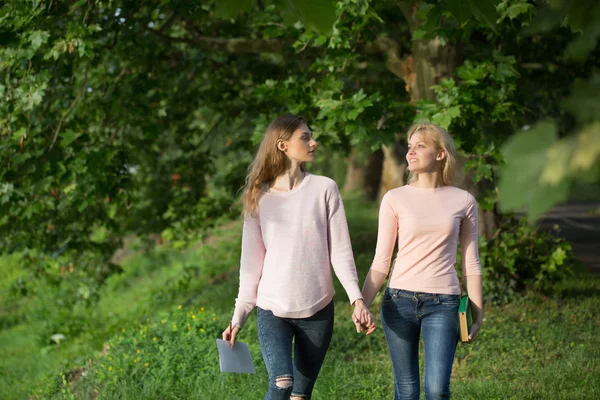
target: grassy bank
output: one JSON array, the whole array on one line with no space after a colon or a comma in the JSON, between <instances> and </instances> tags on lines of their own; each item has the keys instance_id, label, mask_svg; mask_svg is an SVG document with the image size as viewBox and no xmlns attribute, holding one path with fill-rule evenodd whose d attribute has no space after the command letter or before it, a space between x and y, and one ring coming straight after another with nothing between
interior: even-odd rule
<instances>
[{"instance_id":1,"label":"grassy bank","mask_svg":"<svg viewBox=\"0 0 600 400\"><path fill-rule=\"evenodd\" d=\"M229 321L237 288L237 274L241 224L235 223L214 232L210 241L187 250L156 248L149 254L132 254L123 261L124 274L110 278L103 290L98 305L89 313L88 328L81 336L67 339L58 347L37 335L36 323L23 314L0 331L0 399L48 398L149 399L261 399L264 395L267 379L258 344L254 313L239 337L249 344L257 369L256 375L219 374L215 341ZM507 306L488 308L482 333L474 344L458 348L452 380L453 397L459 399L579 399L600 398L600 339L597 334L600 323L600 279L581 274L563 283L552 296L529 295ZM315 399L388 399L393 397L392 371L382 329L367 337L357 334L349 320L350 310L343 289L336 283L336 314L334 338L314 394ZM360 279L364 278L373 255L377 223L375 206L348 200L346 204ZM0 294L5 314L22 312L28 305L9 303L9 282L19 273L10 267L14 260L6 259L0 265L2 284Z\"/></svg>"}]
</instances>

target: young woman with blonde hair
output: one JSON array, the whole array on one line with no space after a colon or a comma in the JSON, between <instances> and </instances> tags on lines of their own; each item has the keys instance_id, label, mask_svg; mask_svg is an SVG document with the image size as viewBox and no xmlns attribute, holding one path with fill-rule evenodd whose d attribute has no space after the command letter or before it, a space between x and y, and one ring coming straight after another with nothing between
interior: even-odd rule
<instances>
[{"instance_id":1,"label":"young woman with blonde hair","mask_svg":"<svg viewBox=\"0 0 600 400\"><path fill-rule=\"evenodd\" d=\"M474 339L480 329L483 318L483 306L481 268L478 253L477 203L472 195L454 186L456 163L456 148L447 131L435 124L416 124L407 133L408 151L406 157L410 174L408 184L385 193L380 208L376 253L362 290L365 304L369 307L389 273L392 254L397 240L398 250L383 298L380 313L394 371L395 399L420 399L420 384L418 354L420 336L423 336L425 356L425 396L427 400L450 398L450 379L455 351L458 339L458 320L457 315L461 290L455 266L459 238L462 251L463 273L466 277L468 294L472 305L474 323L469 333L470 340Z\"/></svg>"},{"instance_id":2,"label":"young woman with blonde hair","mask_svg":"<svg viewBox=\"0 0 600 400\"><path fill-rule=\"evenodd\" d=\"M221 336L233 346L237 335L255 306L258 310L258 332L261 349L270 379L266 399L309 399L332 337L334 309L333 302L334 291L331 270L331 265L355 308L352 317L358 331L367 325L373 330L373 317L363 303L358 281L343 204L336 183L328 178L307 173L303 164L313 161L317 143L306 123L301 117L287 115L275 119L267 129L254 160L250 166L243 194L244 214L239 290L231 324Z\"/></svg>"}]
</instances>

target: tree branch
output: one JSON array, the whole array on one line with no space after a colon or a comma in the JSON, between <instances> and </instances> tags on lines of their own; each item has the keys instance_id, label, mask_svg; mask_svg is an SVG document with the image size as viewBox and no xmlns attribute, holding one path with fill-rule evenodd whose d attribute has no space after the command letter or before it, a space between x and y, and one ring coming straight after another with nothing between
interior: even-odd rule
<instances>
[{"instance_id":1,"label":"tree branch","mask_svg":"<svg viewBox=\"0 0 600 400\"><path fill-rule=\"evenodd\" d=\"M177 14L173 12L171 15L163 24L158 30L160 33L164 33L164 31L168 29L175 21L177 17Z\"/></svg>"},{"instance_id":2,"label":"tree branch","mask_svg":"<svg viewBox=\"0 0 600 400\"><path fill-rule=\"evenodd\" d=\"M87 81L89 66L86 68L82 84L79 92L67 110L63 114L60 119L58 124L51 144L49 147L48 151L51 151L58 137L61 128L64 121L67 116L73 109L81 97L84 91Z\"/></svg>"},{"instance_id":3,"label":"tree branch","mask_svg":"<svg viewBox=\"0 0 600 400\"><path fill-rule=\"evenodd\" d=\"M212 38L203 36L182 38L183 37L173 37L165 34L155 29L145 28L165 41L179 43L186 43L195 47L214 51L218 51L233 54L247 54L270 53L282 53L285 49L290 48L292 42L278 39L271 39L267 40L257 39L229 38Z\"/></svg>"},{"instance_id":4,"label":"tree branch","mask_svg":"<svg viewBox=\"0 0 600 400\"><path fill-rule=\"evenodd\" d=\"M185 43L197 48L234 54L282 53L286 50L291 50L292 41L277 39L264 40L260 39L230 38L215 38L203 36L187 37L175 37L167 35L160 30L149 28L144 28L165 41L177 43ZM414 79L411 75L415 70L411 67L412 57L409 55L401 57L401 49L398 42L385 36L382 36L373 42L366 43L358 48L359 51L368 54L384 54L387 69L399 78L403 79L408 87Z\"/></svg>"}]
</instances>

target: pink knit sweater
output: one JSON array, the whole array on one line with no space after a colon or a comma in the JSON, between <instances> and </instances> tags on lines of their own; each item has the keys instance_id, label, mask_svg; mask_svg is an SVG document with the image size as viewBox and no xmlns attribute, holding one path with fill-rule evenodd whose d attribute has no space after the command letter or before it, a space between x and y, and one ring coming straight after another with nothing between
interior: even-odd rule
<instances>
[{"instance_id":1,"label":"pink knit sweater","mask_svg":"<svg viewBox=\"0 0 600 400\"><path fill-rule=\"evenodd\" d=\"M473 196L464 190L451 186L436 188L420 188L407 185L388 191L382 200L379 215L379 226L376 252L371 269L388 275L393 251L397 238L398 250L388 282L388 287L418 292L445 294L461 294L460 285L455 268L457 249L459 237L461 242L464 275L482 275L478 252L477 204Z\"/></svg>"},{"instance_id":2,"label":"pink knit sweater","mask_svg":"<svg viewBox=\"0 0 600 400\"><path fill-rule=\"evenodd\" d=\"M342 284L351 302L362 298L358 281L343 204L336 183L327 177L307 174L299 185L290 191L282 193L264 193L260 199L257 217L246 217L243 228L240 273L240 284L232 324L242 327L255 306L272 311L275 316L286 318L305 318L313 315L324 307L333 299L334 291L331 270L332 264L336 275Z\"/></svg>"}]
</instances>

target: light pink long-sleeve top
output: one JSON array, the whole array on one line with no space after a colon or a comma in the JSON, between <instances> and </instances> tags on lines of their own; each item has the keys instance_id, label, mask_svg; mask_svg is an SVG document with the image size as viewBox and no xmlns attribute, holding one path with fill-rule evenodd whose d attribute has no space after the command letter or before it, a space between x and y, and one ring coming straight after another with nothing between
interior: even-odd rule
<instances>
[{"instance_id":1,"label":"light pink long-sleeve top","mask_svg":"<svg viewBox=\"0 0 600 400\"><path fill-rule=\"evenodd\" d=\"M331 264L352 303L357 299L362 299L358 281L343 203L336 182L326 177L307 174L298 186L287 192L264 193L259 199L257 217L246 217L243 228L240 273L240 284L232 324L242 327L255 306L272 311L275 316L286 318L303 318L310 317L323 308L334 298Z\"/></svg>"},{"instance_id":2,"label":"light pink long-sleeve top","mask_svg":"<svg viewBox=\"0 0 600 400\"><path fill-rule=\"evenodd\" d=\"M388 275L396 238L398 245L398 251L388 283L388 287L416 292L443 294L461 294L460 285L455 268L458 242L460 237L464 275L482 275L478 252L478 231L477 204L473 196L464 190L451 186L445 186L438 188L422 188L406 185L386 192L380 207L378 235L376 252L371 269Z\"/></svg>"}]
</instances>

